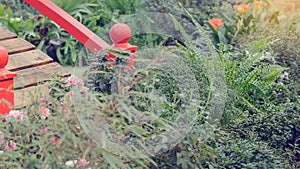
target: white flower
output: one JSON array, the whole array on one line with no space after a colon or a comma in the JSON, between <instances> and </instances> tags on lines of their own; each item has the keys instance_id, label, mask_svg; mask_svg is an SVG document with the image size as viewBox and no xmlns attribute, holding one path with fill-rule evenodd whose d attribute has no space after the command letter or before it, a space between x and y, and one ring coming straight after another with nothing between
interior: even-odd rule
<instances>
[{"instance_id":1,"label":"white flower","mask_svg":"<svg viewBox=\"0 0 300 169\"><path fill-rule=\"evenodd\" d=\"M71 168L75 167L76 163L77 165L77 160L72 160L68 161L64 164L68 167L73 167Z\"/></svg>"},{"instance_id":2,"label":"white flower","mask_svg":"<svg viewBox=\"0 0 300 169\"><path fill-rule=\"evenodd\" d=\"M8 121L10 118L14 118L18 120L22 120L24 116L25 113L21 111L17 110L10 110L10 111L6 118L7 118Z\"/></svg>"}]
</instances>

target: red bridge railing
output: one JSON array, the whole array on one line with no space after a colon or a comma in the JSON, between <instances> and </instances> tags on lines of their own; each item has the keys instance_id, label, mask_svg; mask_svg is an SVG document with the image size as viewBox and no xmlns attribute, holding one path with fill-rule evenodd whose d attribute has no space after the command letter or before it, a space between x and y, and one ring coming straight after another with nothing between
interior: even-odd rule
<instances>
[{"instance_id":1,"label":"red bridge railing","mask_svg":"<svg viewBox=\"0 0 300 169\"><path fill-rule=\"evenodd\" d=\"M109 45L95 34L78 21L66 12L60 8L55 4L49 0L25 0L26 4L27 3L39 11L64 29L92 51L99 50L103 48L109 48Z\"/></svg>"},{"instance_id":2,"label":"red bridge railing","mask_svg":"<svg viewBox=\"0 0 300 169\"><path fill-rule=\"evenodd\" d=\"M138 48L137 46L133 46L128 43L131 36L131 30L127 25L123 24L117 24L112 27L110 34L111 39L114 44L111 46L86 27L55 4L49 0L23 0L27 3L55 22L73 36L81 43L92 51L98 51L102 49L118 48L121 49L131 51L132 54L130 58L128 68L131 69L134 67L134 60L135 55L134 53ZM112 55L108 55L108 59L112 62L116 57Z\"/></svg>"},{"instance_id":3,"label":"red bridge railing","mask_svg":"<svg viewBox=\"0 0 300 169\"><path fill-rule=\"evenodd\" d=\"M127 70L131 70L134 68L134 64L135 52L139 47L128 44L131 36L131 32L130 28L126 25L120 23L113 26L110 31L110 37L113 43L114 44L110 45L103 40L78 21L56 5L49 0L23 0L33 7L49 18L55 22L73 36L80 42L89 49L93 52L101 50L109 50L115 48L130 51L131 55L128 64ZM8 112L14 108L14 78L18 75L5 69L8 61L8 55L7 50L0 46L0 114L4 115L10 113ZM113 62L116 58L114 55L110 54L107 56L109 61Z\"/></svg>"}]
</instances>

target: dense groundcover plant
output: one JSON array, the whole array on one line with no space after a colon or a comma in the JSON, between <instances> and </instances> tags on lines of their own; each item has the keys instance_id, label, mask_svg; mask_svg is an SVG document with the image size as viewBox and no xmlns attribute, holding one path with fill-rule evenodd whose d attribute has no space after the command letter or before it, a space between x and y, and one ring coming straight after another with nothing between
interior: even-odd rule
<instances>
[{"instance_id":1,"label":"dense groundcover plant","mask_svg":"<svg viewBox=\"0 0 300 169\"><path fill-rule=\"evenodd\" d=\"M276 103L278 111L272 111L269 119L273 119L270 121L265 121L259 120L263 126L268 125L272 127L266 130L262 130L269 127L257 127L257 129L261 130L259 135L262 135L261 139L267 140L271 137L273 141L271 141L274 147L290 147L297 155L296 159L299 159L299 131L297 126L299 125L299 104L298 100L299 96L299 34L299 26L297 26L300 18L297 11L277 11L277 14L271 22L264 22L243 36L239 36L237 39L239 46L248 46L255 41L264 37L268 37L274 42L270 45L268 50L274 57L274 61L278 64L288 68L284 73L277 81L278 83L286 85L286 89L280 89L273 93L271 97ZM269 3L265 10L272 10ZM276 102L274 98L281 98ZM294 2L285 2L289 4ZM277 123L279 125L273 125ZM273 136L270 135L272 132ZM274 120L277 119L276 122Z\"/></svg>"},{"instance_id":2,"label":"dense groundcover plant","mask_svg":"<svg viewBox=\"0 0 300 169\"><path fill-rule=\"evenodd\" d=\"M274 147L291 147L296 153L299 159L299 130L297 126L299 126L299 78L299 39L299 33L294 29L290 29L282 28L281 25L275 23L271 23L260 27L255 31L251 31L248 36L238 38L241 45L246 46L254 40L266 36L268 36L276 41L270 45L270 51L274 56L274 60L277 64L290 68L278 79L278 83L286 85L286 89L280 89L273 92L271 99L273 99L277 105L276 111L272 111L270 113L267 121L260 118L254 119L260 121L257 126L257 122L250 127L251 129L255 128L256 131L260 130L258 133L263 140L270 140ZM250 37L247 41L245 37ZM279 100L275 101L277 98L281 98ZM257 127L261 125L263 127Z\"/></svg>"}]
</instances>

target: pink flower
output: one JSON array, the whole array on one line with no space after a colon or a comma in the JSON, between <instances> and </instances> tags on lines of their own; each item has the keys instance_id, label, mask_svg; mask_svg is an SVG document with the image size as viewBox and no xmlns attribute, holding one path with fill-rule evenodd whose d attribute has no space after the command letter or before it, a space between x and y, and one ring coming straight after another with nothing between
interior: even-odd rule
<instances>
[{"instance_id":1,"label":"pink flower","mask_svg":"<svg viewBox=\"0 0 300 169\"><path fill-rule=\"evenodd\" d=\"M84 83L82 79L80 79L73 75L71 75L71 76L67 78L66 82L67 84L66 85L67 87L74 86L78 86L80 88L84 86Z\"/></svg>"},{"instance_id":2,"label":"pink flower","mask_svg":"<svg viewBox=\"0 0 300 169\"><path fill-rule=\"evenodd\" d=\"M42 135L44 131L46 134L48 131L48 127L45 127L44 130L40 128L39 131L40 135Z\"/></svg>"},{"instance_id":3,"label":"pink flower","mask_svg":"<svg viewBox=\"0 0 300 169\"><path fill-rule=\"evenodd\" d=\"M89 162L85 159L78 159L79 166L82 168L88 167L87 166L91 163Z\"/></svg>"},{"instance_id":4,"label":"pink flower","mask_svg":"<svg viewBox=\"0 0 300 169\"><path fill-rule=\"evenodd\" d=\"M75 97L75 93L72 89L69 93L69 101L73 101L74 97Z\"/></svg>"},{"instance_id":5,"label":"pink flower","mask_svg":"<svg viewBox=\"0 0 300 169\"><path fill-rule=\"evenodd\" d=\"M35 108L36 107L32 105L30 108L30 111L35 113L32 114L36 115Z\"/></svg>"},{"instance_id":6,"label":"pink flower","mask_svg":"<svg viewBox=\"0 0 300 169\"><path fill-rule=\"evenodd\" d=\"M48 108L41 107L40 109L39 107L39 111L43 114L41 114L41 118L44 120L47 118L51 116L50 111Z\"/></svg>"},{"instance_id":7,"label":"pink flower","mask_svg":"<svg viewBox=\"0 0 300 169\"><path fill-rule=\"evenodd\" d=\"M88 92L88 88L83 86L80 90L81 93L83 97L86 97Z\"/></svg>"},{"instance_id":8,"label":"pink flower","mask_svg":"<svg viewBox=\"0 0 300 169\"><path fill-rule=\"evenodd\" d=\"M71 76L67 78L66 82L66 84L67 82L66 87L77 86L79 89L82 95L85 97L87 96L88 88L84 86L84 83L82 79L80 79L73 75L71 75ZM71 91L69 97L70 101L71 100L74 98L75 94L75 92Z\"/></svg>"},{"instance_id":9,"label":"pink flower","mask_svg":"<svg viewBox=\"0 0 300 169\"><path fill-rule=\"evenodd\" d=\"M77 86L80 88L84 87L84 83L82 79L77 79Z\"/></svg>"},{"instance_id":10,"label":"pink flower","mask_svg":"<svg viewBox=\"0 0 300 169\"><path fill-rule=\"evenodd\" d=\"M39 134L42 135L43 134L43 130L41 129L39 129Z\"/></svg>"},{"instance_id":11,"label":"pink flower","mask_svg":"<svg viewBox=\"0 0 300 169\"><path fill-rule=\"evenodd\" d=\"M46 97L43 98L38 100L38 104L41 105L42 104L47 105L49 103L49 99Z\"/></svg>"},{"instance_id":12,"label":"pink flower","mask_svg":"<svg viewBox=\"0 0 300 169\"><path fill-rule=\"evenodd\" d=\"M9 150L15 151L17 149L16 144L16 143L11 140L10 141L5 143L4 150L7 151L11 151Z\"/></svg>"},{"instance_id":13,"label":"pink flower","mask_svg":"<svg viewBox=\"0 0 300 169\"><path fill-rule=\"evenodd\" d=\"M18 120L22 120L24 116L24 112L17 110L10 110L9 114L7 116L8 119L7 120L11 119L9 118L14 118Z\"/></svg>"},{"instance_id":14,"label":"pink flower","mask_svg":"<svg viewBox=\"0 0 300 169\"><path fill-rule=\"evenodd\" d=\"M67 78L66 82L67 84L66 85L67 87L71 86L75 86L77 83L77 77L73 75L71 75L71 76Z\"/></svg>"},{"instance_id":15,"label":"pink flower","mask_svg":"<svg viewBox=\"0 0 300 169\"><path fill-rule=\"evenodd\" d=\"M0 144L1 146L4 142L4 135L0 130Z\"/></svg>"},{"instance_id":16,"label":"pink flower","mask_svg":"<svg viewBox=\"0 0 300 169\"><path fill-rule=\"evenodd\" d=\"M62 105L62 112L65 113L70 113L71 112L70 109L71 105L66 103L61 103Z\"/></svg>"}]
</instances>

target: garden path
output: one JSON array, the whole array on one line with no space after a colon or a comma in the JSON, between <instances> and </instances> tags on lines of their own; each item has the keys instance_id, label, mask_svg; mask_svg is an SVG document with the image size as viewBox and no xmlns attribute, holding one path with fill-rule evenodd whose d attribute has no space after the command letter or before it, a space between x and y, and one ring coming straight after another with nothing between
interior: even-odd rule
<instances>
[{"instance_id":1,"label":"garden path","mask_svg":"<svg viewBox=\"0 0 300 169\"><path fill-rule=\"evenodd\" d=\"M15 104L16 108L24 107L34 101L34 96L38 94L37 92L44 92L48 88L44 85L42 83L50 79L52 74L56 72L60 73L63 76L68 76L68 72L64 71L61 65L53 61L53 59L35 47L35 46L21 38L18 38L17 35L4 28L0 28L0 45L6 48L9 55L9 59L6 69L16 73L18 75L15 79L14 83L15 91Z\"/></svg>"}]
</instances>

